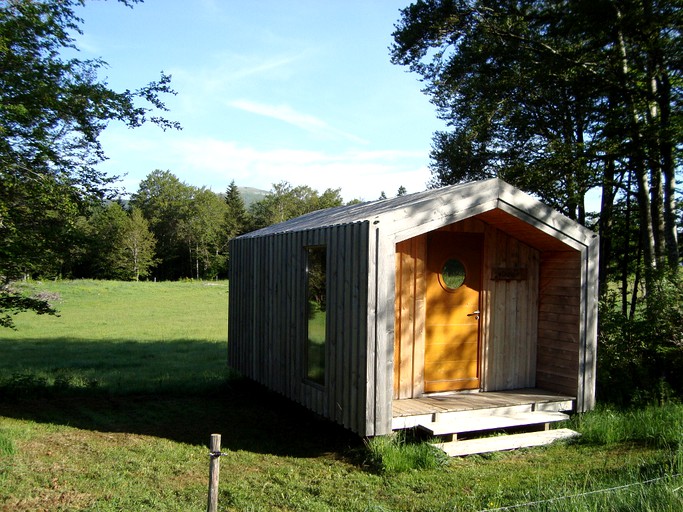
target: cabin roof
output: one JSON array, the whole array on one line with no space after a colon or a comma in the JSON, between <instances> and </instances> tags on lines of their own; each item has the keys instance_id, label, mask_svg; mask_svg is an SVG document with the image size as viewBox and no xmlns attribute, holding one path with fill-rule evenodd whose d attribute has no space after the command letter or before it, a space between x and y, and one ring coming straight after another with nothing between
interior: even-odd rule
<instances>
[{"instance_id":1,"label":"cabin roof","mask_svg":"<svg viewBox=\"0 0 683 512\"><path fill-rule=\"evenodd\" d=\"M552 237L572 240L580 245L587 245L596 234L500 179L491 179L443 187L393 198L331 208L317 211L245 234L237 238L255 238L367 221L374 225L381 224L384 233L393 236L397 241L470 217L498 209L524 222L531 224Z\"/></svg>"}]
</instances>

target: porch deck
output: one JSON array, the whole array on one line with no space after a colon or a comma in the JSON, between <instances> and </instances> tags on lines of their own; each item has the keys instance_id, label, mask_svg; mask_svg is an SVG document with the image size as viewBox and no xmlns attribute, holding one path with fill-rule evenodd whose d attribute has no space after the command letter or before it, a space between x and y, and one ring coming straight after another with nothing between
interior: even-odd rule
<instances>
[{"instance_id":1,"label":"porch deck","mask_svg":"<svg viewBox=\"0 0 683 512\"><path fill-rule=\"evenodd\" d=\"M392 408L392 429L397 430L413 428L424 422L450 419L460 416L493 416L514 413L541 411L569 411L574 409L575 397L535 388L504 391L469 393L455 393L437 394L411 399L394 400Z\"/></svg>"}]
</instances>

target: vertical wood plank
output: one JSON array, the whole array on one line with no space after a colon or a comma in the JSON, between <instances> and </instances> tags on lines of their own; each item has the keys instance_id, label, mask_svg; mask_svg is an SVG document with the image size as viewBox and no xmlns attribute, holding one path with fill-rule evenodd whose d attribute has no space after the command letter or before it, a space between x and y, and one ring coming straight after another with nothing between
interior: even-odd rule
<instances>
[{"instance_id":1,"label":"vertical wood plank","mask_svg":"<svg viewBox=\"0 0 683 512\"><path fill-rule=\"evenodd\" d=\"M401 350L403 328L401 318L403 288L403 284L401 279L402 269L402 259L405 248L405 243L401 242L396 245L395 263L396 281L396 294L394 307L395 319L394 354L395 361L394 370L394 383L393 387L394 399L401 399L401 366L400 362L402 357Z\"/></svg>"},{"instance_id":2,"label":"vertical wood plank","mask_svg":"<svg viewBox=\"0 0 683 512\"><path fill-rule=\"evenodd\" d=\"M351 361L359 359L355 353L358 349L358 344L356 338L358 332L353 330L355 302L354 293L354 275L357 263L354 252L354 225L349 225L344 229L342 242L344 247L344 272L343 289L344 311L343 324L340 328L343 335L343 346L348 347L348 351L344 353L344 357L340 369L343 373L343 383L347 390L348 398L343 407L344 411L344 424L349 428L353 428L358 420L354 417L357 413L356 405L358 401L358 388L355 382L358 370Z\"/></svg>"},{"instance_id":3,"label":"vertical wood plank","mask_svg":"<svg viewBox=\"0 0 683 512\"><path fill-rule=\"evenodd\" d=\"M598 286L599 246L599 238L596 234L587 248L584 262L585 268L581 285L585 298L586 308L585 315L581 318L585 330L583 339L585 343L582 373L583 379L582 400L577 406L577 410L586 411L595 408L597 345L598 311Z\"/></svg>"},{"instance_id":4,"label":"vertical wood plank","mask_svg":"<svg viewBox=\"0 0 683 512\"><path fill-rule=\"evenodd\" d=\"M536 375L538 332L539 291L540 254L538 250L533 250L530 256L529 281L529 312L527 320L527 330L529 338L530 347L529 362L529 387L536 387Z\"/></svg>"},{"instance_id":5,"label":"vertical wood plank","mask_svg":"<svg viewBox=\"0 0 683 512\"><path fill-rule=\"evenodd\" d=\"M414 239L414 271L415 275L414 282L414 319L412 336L413 338L413 353L412 351L413 362L412 391L410 397L420 397L424 392L424 369L426 310L426 270L425 266L426 258L426 235L422 235Z\"/></svg>"},{"instance_id":6,"label":"vertical wood plank","mask_svg":"<svg viewBox=\"0 0 683 512\"><path fill-rule=\"evenodd\" d=\"M356 268L357 295L354 324L356 333L354 349L354 358L351 362L354 377L353 382L356 387L355 392L358 401L353 404L355 408L353 416L356 420L356 432L363 434L369 434L365 430L366 420L363 415L367 405L367 396L365 392L366 370L368 363L366 358L369 341L369 331L370 327L367 317L367 312L371 309L369 304L370 276L369 264L370 258L370 222L362 222L357 225L358 233L354 238L357 245L357 252L356 256L358 263Z\"/></svg>"},{"instance_id":7,"label":"vertical wood plank","mask_svg":"<svg viewBox=\"0 0 683 512\"><path fill-rule=\"evenodd\" d=\"M408 398L412 395L414 364L413 351L414 342L413 335L414 309L414 244L411 240L404 243L400 265L401 271L396 284L397 288L397 298L400 302L400 308L399 323L395 325L395 330L399 332L400 342L398 357L394 357L399 367L399 398Z\"/></svg>"},{"instance_id":8,"label":"vertical wood plank","mask_svg":"<svg viewBox=\"0 0 683 512\"><path fill-rule=\"evenodd\" d=\"M367 300L368 307L366 315L367 335L367 343L365 349L365 369L366 373L365 384L365 392L366 396L363 433L367 436L375 436L375 430L376 374L375 363L377 348L377 339L379 319L377 318L378 308L378 298L377 289L378 285L379 233L378 228L374 227L369 230L367 259L368 263L367 269L368 273Z\"/></svg>"}]
</instances>

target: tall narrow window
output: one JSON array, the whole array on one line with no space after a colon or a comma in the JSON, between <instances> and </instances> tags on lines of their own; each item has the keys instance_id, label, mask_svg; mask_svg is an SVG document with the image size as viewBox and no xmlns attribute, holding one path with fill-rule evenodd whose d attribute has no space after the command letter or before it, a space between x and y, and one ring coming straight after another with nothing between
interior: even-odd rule
<instances>
[{"instance_id":1,"label":"tall narrow window","mask_svg":"<svg viewBox=\"0 0 683 512\"><path fill-rule=\"evenodd\" d=\"M323 386L325 379L326 325L327 315L326 308L327 304L326 275L326 247L322 246L306 247L307 255L307 332L306 355L306 379Z\"/></svg>"}]
</instances>

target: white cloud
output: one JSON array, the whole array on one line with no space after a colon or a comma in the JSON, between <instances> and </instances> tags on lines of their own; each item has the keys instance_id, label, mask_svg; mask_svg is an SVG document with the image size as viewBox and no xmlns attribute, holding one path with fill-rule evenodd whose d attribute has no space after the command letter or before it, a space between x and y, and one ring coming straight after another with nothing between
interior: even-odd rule
<instances>
[{"instance_id":1,"label":"white cloud","mask_svg":"<svg viewBox=\"0 0 683 512\"><path fill-rule=\"evenodd\" d=\"M168 170L184 182L196 186L206 186L217 192L223 192L233 179L239 186L249 186L269 190L275 182L287 181L295 186L307 185L321 192L328 188L340 189L345 200L357 199L370 200L377 199L383 190L387 196L394 196L401 185L411 193L425 189L430 176L427 168L428 150L416 151L389 149L372 150L342 149L337 150L276 148L262 149L246 143L209 137L188 136L184 132L159 134L154 131L154 127L144 127L134 131L122 129L106 131L103 142L106 152L113 157L102 165L101 170L113 174L127 174L121 184L130 193L137 191L140 182L155 169Z\"/></svg>"},{"instance_id":2,"label":"white cloud","mask_svg":"<svg viewBox=\"0 0 683 512\"><path fill-rule=\"evenodd\" d=\"M293 185L307 185L320 191L330 188L340 188L343 196L346 200L357 198L367 200L376 199L383 190L389 196L393 196L401 185L411 192L424 190L429 177L429 172L425 164L427 155L419 152L397 151L349 151L338 154L330 154L316 151L280 149L261 151L229 141L222 141L215 139L181 140L173 149L178 167L184 169L189 176L193 173L192 169L200 171L205 182L196 183L187 176L178 176L183 180L196 185L207 185L220 192L234 179L238 185L269 189L274 182L287 181Z\"/></svg>"},{"instance_id":3,"label":"white cloud","mask_svg":"<svg viewBox=\"0 0 683 512\"><path fill-rule=\"evenodd\" d=\"M311 133L321 136L333 138L341 138L356 143L365 144L368 142L350 133L334 128L324 121L314 116L299 112L287 105L271 105L244 100L235 100L228 103L231 107L255 114L279 120L297 127Z\"/></svg>"},{"instance_id":4,"label":"white cloud","mask_svg":"<svg viewBox=\"0 0 683 512\"><path fill-rule=\"evenodd\" d=\"M263 58L257 55L246 55L230 53L219 53L212 55L210 59L204 59L192 67L182 67L178 66L171 68L169 72L173 75L174 81L179 89L184 89L189 93L201 96L212 95L224 95L227 89L239 83L248 83L251 88L255 87L258 79L282 80L288 78L293 72L291 68L293 64L305 57L305 52L300 54L282 55Z\"/></svg>"}]
</instances>

